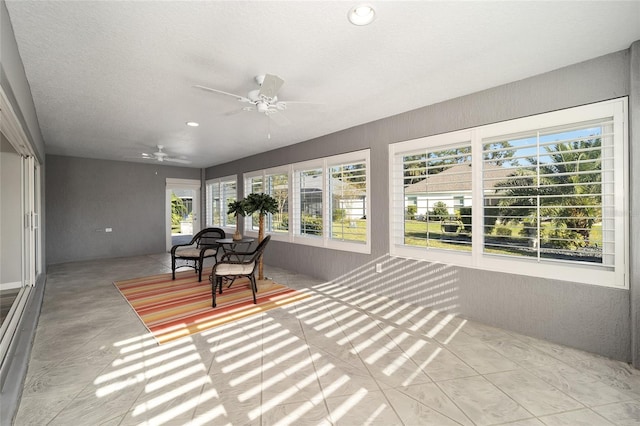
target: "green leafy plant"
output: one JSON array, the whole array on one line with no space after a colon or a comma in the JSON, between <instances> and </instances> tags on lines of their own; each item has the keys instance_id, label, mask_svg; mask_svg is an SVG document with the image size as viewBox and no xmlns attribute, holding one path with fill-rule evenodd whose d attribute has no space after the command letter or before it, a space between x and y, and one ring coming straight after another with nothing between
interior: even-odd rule
<instances>
[{"instance_id":1,"label":"green leafy plant","mask_svg":"<svg viewBox=\"0 0 640 426\"><path fill-rule=\"evenodd\" d=\"M417 206L415 205L408 205L406 209L406 218L409 220L415 220L415 216L417 212Z\"/></svg>"},{"instance_id":2,"label":"green leafy plant","mask_svg":"<svg viewBox=\"0 0 640 426\"><path fill-rule=\"evenodd\" d=\"M301 232L307 235L315 235L322 236L323 226L322 218L315 217L311 215L302 215L301 220Z\"/></svg>"},{"instance_id":3,"label":"green leafy plant","mask_svg":"<svg viewBox=\"0 0 640 426\"><path fill-rule=\"evenodd\" d=\"M332 220L335 221L343 221L347 218L346 210L341 208L335 208L332 213Z\"/></svg>"},{"instance_id":4,"label":"green leafy plant","mask_svg":"<svg viewBox=\"0 0 640 426\"><path fill-rule=\"evenodd\" d=\"M239 228L239 223L238 216L246 216L247 214L244 202L244 200L236 200L228 203L228 208L227 215L233 215L236 219L236 229L235 233L233 237L234 240L238 240L242 238Z\"/></svg>"},{"instance_id":5,"label":"green leafy plant","mask_svg":"<svg viewBox=\"0 0 640 426\"><path fill-rule=\"evenodd\" d=\"M173 193L171 195L171 213L172 229L180 229L180 222L187 213L187 209L185 205L183 200L178 197Z\"/></svg>"},{"instance_id":6,"label":"green leafy plant","mask_svg":"<svg viewBox=\"0 0 640 426\"><path fill-rule=\"evenodd\" d=\"M447 206L444 202L439 201L434 204L434 208L432 212L430 214L430 219L433 220L444 220L448 218L449 214L449 210Z\"/></svg>"},{"instance_id":7,"label":"green leafy plant","mask_svg":"<svg viewBox=\"0 0 640 426\"><path fill-rule=\"evenodd\" d=\"M509 237L512 235L512 231L510 228L502 226L498 226L496 227L495 228L495 232L497 236Z\"/></svg>"},{"instance_id":8,"label":"green leafy plant","mask_svg":"<svg viewBox=\"0 0 640 426\"><path fill-rule=\"evenodd\" d=\"M261 242L264 237L264 219L267 214L274 214L278 212L278 201L269 194L261 193L251 193L242 201L243 207L246 215L252 215L257 212L259 220L259 226L258 241ZM258 270L259 274L258 280L264 280L263 269L263 262L261 257Z\"/></svg>"}]
</instances>

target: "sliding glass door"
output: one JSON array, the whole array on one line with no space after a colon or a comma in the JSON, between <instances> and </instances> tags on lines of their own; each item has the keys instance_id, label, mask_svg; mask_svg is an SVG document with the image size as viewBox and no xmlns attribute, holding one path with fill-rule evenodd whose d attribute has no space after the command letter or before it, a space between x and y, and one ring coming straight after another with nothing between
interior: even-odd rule
<instances>
[{"instance_id":1,"label":"sliding glass door","mask_svg":"<svg viewBox=\"0 0 640 426\"><path fill-rule=\"evenodd\" d=\"M40 204L40 168L33 156L19 152L7 138L0 133L0 309L0 361L3 366L8 349L20 320L31 290L41 269Z\"/></svg>"}]
</instances>

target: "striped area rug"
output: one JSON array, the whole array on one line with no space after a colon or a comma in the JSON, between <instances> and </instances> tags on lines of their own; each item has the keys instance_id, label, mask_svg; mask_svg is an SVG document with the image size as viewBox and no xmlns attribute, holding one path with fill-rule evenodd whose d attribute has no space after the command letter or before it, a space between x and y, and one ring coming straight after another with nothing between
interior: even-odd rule
<instances>
[{"instance_id":1,"label":"striped area rug","mask_svg":"<svg viewBox=\"0 0 640 426\"><path fill-rule=\"evenodd\" d=\"M163 344L185 336L204 331L226 323L273 309L311 296L271 281L258 282L257 304L254 304L248 278L239 279L229 288L223 287L223 295L217 294L217 307L212 309L211 284L205 277L200 283L196 274L190 271L176 273L176 280L172 280L170 273L115 282L114 284L132 307L159 344Z\"/></svg>"}]
</instances>

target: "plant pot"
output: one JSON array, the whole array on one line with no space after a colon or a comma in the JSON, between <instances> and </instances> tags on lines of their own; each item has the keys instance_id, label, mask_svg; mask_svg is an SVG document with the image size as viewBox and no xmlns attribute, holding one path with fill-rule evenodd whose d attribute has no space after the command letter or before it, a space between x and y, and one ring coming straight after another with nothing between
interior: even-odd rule
<instances>
[{"instance_id":1,"label":"plant pot","mask_svg":"<svg viewBox=\"0 0 640 426\"><path fill-rule=\"evenodd\" d=\"M243 236L237 229L233 235L232 239L235 241L239 241L243 239Z\"/></svg>"},{"instance_id":2,"label":"plant pot","mask_svg":"<svg viewBox=\"0 0 640 426\"><path fill-rule=\"evenodd\" d=\"M258 292L267 290L271 289L274 285L274 281L268 278L266 278L262 280L257 279L256 284L258 288Z\"/></svg>"}]
</instances>

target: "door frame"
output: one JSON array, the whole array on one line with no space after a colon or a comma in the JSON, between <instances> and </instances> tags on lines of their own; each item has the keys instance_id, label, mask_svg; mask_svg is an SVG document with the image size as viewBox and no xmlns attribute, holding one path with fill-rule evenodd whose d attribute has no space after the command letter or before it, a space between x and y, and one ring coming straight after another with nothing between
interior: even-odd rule
<instances>
[{"instance_id":1,"label":"door frame","mask_svg":"<svg viewBox=\"0 0 640 426\"><path fill-rule=\"evenodd\" d=\"M19 334L24 312L30 299L31 294L43 271L42 252L42 233L40 228L41 190L41 165L19 119L4 89L0 84L0 132L15 151L20 161L20 174L16 182L12 180L11 184L19 186L19 199L12 200L12 207L19 210L20 218L15 226L20 228L20 241L15 241L15 248L20 254L19 270L20 280L9 285L21 288L6 317L0 326L0 381L4 382L8 374L8 370L13 364L7 356L11 347L19 343L14 342L14 337Z\"/></svg>"},{"instance_id":2,"label":"door frame","mask_svg":"<svg viewBox=\"0 0 640 426\"><path fill-rule=\"evenodd\" d=\"M190 179L166 178L166 184L165 219L166 250L170 251L172 246L171 223L171 195L174 189L184 189L193 190L195 194L194 195L192 207L193 217L193 233L194 235L201 229L200 224L200 214L201 182L200 180Z\"/></svg>"}]
</instances>

